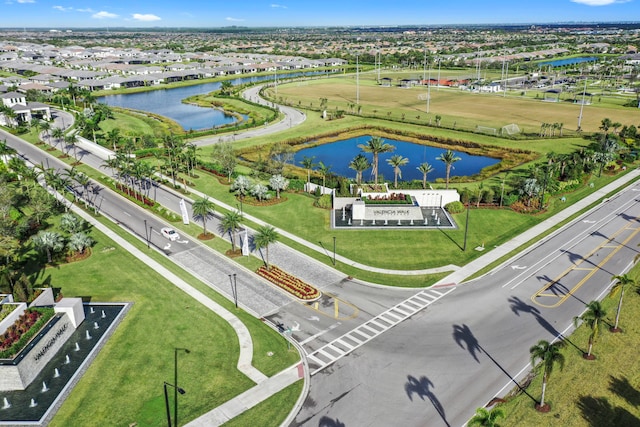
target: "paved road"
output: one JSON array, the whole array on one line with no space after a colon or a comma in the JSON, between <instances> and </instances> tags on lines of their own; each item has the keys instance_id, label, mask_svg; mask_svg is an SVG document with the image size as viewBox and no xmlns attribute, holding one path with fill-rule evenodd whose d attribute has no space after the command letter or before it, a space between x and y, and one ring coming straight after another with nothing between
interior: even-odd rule
<instances>
[{"instance_id":1,"label":"paved road","mask_svg":"<svg viewBox=\"0 0 640 427\"><path fill-rule=\"evenodd\" d=\"M551 340L572 329L573 317L579 315L589 301L600 298L607 290L613 275L625 272L638 252L640 241L638 222L640 215L640 185L636 184L517 257L490 274L468 284L460 285L451 293L414 316L344 357L312 377L310 393L294 425L356 425L379 426L398 425L399 420L405 426L462 426L473 414L476 407L484 406L494 397L504 396L528 371L529 347L541 339ZM574 346L585 350L586 343L574 342ZM539 390L531 390L533 397L538 397Z\"/></svg>"}]
</instances>

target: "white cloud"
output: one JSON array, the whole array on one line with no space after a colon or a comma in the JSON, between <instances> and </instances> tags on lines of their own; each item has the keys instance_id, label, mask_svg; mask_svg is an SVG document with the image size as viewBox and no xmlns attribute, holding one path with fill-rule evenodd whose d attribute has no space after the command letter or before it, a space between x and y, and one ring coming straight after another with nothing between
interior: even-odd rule
<instances>
[{"instance_id":1,"label":"white cloud","mask_svg":"<svg viewBox=\"0 0 640 427\"><path fill-rule=\"evenodd\" d=\"M113 18L117 18L118 16L119 15L108 12L104 11L100 11L92 15L92 18L98 19Z\"/></svg>"},{"instance_id":2,"label":"white cloud","mask_svg":"<svg viewBox=\"0 0 640 427\"><path fill-rule=\"evenodd\" d=\"M146 22L152 21L156 21L161 20L161 18L155 15L151 14L134 14L132 15L133 19L141 21L148 21Z\"/></svg>"},{"instance_id":3,"label":"white cloud","mask_svg":"<svg viewBox=\"0 0 640 427\"><path fill-rule=\"evenodd\" d=\"M35 3L35 0L17 0L17 3L22 3L20 4L29 3Z\"/></svg>"},{"instance_id":4,"label":"white cloud","mask_svg":"<svg viewBox=\"0 0 640 427\"><path fill-rule=\"evenodd\" d=\"M225 19L226 21L235 22L241 22L245 20L243 19L230 17L226 17Z\"/></svg>"},{"instance_id":5,"label":"white cloud","mask_svg":"<svg viewBox=\"0 0 640 427\"><path fill-rule=\"evenodd\" d=\"M56 5L57 6L53 6L52 8L63 12L68 11L73 9L70 7L66 8L62 6Z\"/></svg>"},{"instance_id":6,"label":"white cloud","mask_svg":"<svg viewBox=\"0 0 640 427\"><path fill-rule=\"evenodd\" d=\"M81 12L88 13L92 13L95 11L89 8L84 8L86 9L76 9L76 11Z\"/></svg>"},{"instance_id":7,"label":"white cloud","mask_svg":"<svg viewBox=\"0 0 640 427\"><path fill-rule=\"evenodd\" d=\"M616 3L624 3L628 1L629 0L571 0L572 2L586 5L591 6L603 6L610 5Z\"/></svg>"},{"instance_id":8,"label":"white cloud","mask_svg":"<svg viewBox=\"0 0 640 427\"><path fill-rule=\"evenodd\" d=\"M287 6L278 4L271 4L270 7L273 8L280 8L287 9Z\"/></svg>"}]
</instances>

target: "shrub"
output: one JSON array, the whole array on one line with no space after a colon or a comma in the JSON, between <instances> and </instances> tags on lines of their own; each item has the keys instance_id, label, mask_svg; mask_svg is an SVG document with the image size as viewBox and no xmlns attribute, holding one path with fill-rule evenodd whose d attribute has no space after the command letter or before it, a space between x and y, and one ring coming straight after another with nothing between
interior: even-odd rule
<instances>
[{"instance_id":1,"label":"shrub","mask_svg":"<svg viewBox=\"0 0 640 427\"><path fill-rule=\"evenodd\" d=\"M463 212L465 209L465 207L462 202L456 201L452 202L451 202L446 205L445 204L445 208L449 213L454 214Z\"/></svg>"},{"instance_id":2,"label":"shrub","mask_svg":"<svg viewBox=\"0 0 640 427\"><path fill-rule=\"evenodd\" d=\"M331 195L327 194L324 194L316 199L314 203L314 206L324 209L330 209L332 204L332 200Z\"/></svg>"}]
</instances>

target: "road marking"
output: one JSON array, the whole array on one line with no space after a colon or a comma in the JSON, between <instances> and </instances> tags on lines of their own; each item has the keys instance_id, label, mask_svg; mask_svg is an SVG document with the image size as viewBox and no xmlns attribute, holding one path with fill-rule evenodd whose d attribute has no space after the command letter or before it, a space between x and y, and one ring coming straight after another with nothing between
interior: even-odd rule
<instances>
[{"instance_id":1,"label":"road marking","mask_svg":"<svg viewBox=\"0 0 640 427\"><path fill-rule=\"evenodd\" d=\"M334 298L333 300L334 302L334 317L337 318L338 318L339 314L339 302L338 300Z\"/></svg>"},{"instance_id":2,"label":"road marking","mask_svg":"<svg viewBox=\"0 0 640 427\"><path fill-rule=\"evenodd\" d=\"M300 331L300 324L296 321L294 321L294 326L290 328L292 332L296 332Z\"/></svg>"},{"instance_id":3,"label":"road marking","mask_svg":"<svg viewBox=\"0 0 640 427\"><path fill-rule=\"evenodd\" d=\"M319 322L320 320L321 319L317 316L313 316L306 318L306 319L310 321L314 321Z\"/></svg>"},{"instance_id":4,"label":"road marking","mask_svg":"<svg viewBox=\"0 0 640 427\"><path fill-rule=\"evenodd\" d=\"M615 233L602 244L595 248L588 254L576 262L575 265L568 268L553 280L544 286L530 297L533 303L546 308L553 308L557 307L566 301L570 297L582 286L604 265L637 234L640 230L636 228L631 228L625 225ZM572 289L567 292L560 295L551 295L543 293L551 288L572 271L577 270L589 271L589 273L575 285ZM590 268L578 267L595 253L603 247L607 247L613 250L606 256L595 266ZM619 234L627 230L634 231L622 242L616 246L610 246L609 243L614 240ZM543 297L558 298L557 303L550 305L542 304L536 300L539 297Z\"/></svg>"},{"instance_id":5,"label":"road marking","mask_svg":"<svg viewBox=\"0 0 640 427\"><path fill-rule=\"evenodd\" d=\"M311 371L310 375L315 375L338 360L395 326L437 301L457 288L453 287L444 292L433 289L426 289L410 297L336 339L307 355ZM407 314L400 314L406 312L396 309L399 307L406 310ZM315 337L311 337L300 344L308 342Z\"/></svg>"},{"instance_id":6,"label":"road marking","mask_svg":"<svg viewBox=\"0 0 640 427\"><path fill-rule=\"evenodd\" d=\"M127 213L129 212L123 211L123 213L127 216L131 217L131 214Z\"/></svg>"},{"instance_id":7,"label":"road marking","mask_svg":"<svg viewBox=\"0 0 640 427\"><path fill-rule=\"evenodd\" d=\"M165 250L169 250L171 248L171 244L169 243L167 243L164 247L163 249Z\"/></svg>"},{"instance_id":8,"label":"road marking","mask_svg":"<svg viewBox=\"0 0 640 427\"><path fill-rule=\"evenodd\" d=\"M510 267L514 270L523 270L527 268L527 266L513 265Z\"/></svg>"},{"instance_id":9,"label":"road marking","mask_svg":"<svg viewBox=\"0 0 640 427\"><path fill-rule=\"evenodd\" d=\"M334 329L340 325L341 325L341 322L337 322L333 324L328 328L323 330L315 334L300 342L298 344L303 345L309 342L314 340L320 336Z\"/></svg>"}]
</instances>

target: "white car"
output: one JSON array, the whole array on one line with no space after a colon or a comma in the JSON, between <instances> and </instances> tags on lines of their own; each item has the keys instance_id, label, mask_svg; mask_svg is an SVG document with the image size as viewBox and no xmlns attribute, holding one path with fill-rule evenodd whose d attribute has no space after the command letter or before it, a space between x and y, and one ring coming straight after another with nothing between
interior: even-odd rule
<instances>
[{"instance_id":1,"label":"white car","mask_svg":"<svg viewBox=\"0 0 640 427\"><path fill-rule=\"evenodd\" d=\"M180 238L179 234L172 228L168 227L165 227L161 229L161 234L166 238L172 241L176 241Z\"/></svg>"}]
</instances>

